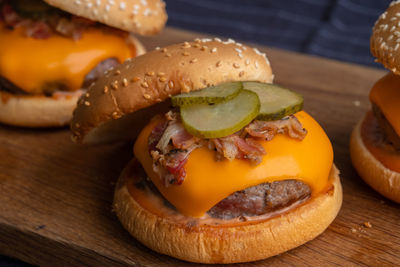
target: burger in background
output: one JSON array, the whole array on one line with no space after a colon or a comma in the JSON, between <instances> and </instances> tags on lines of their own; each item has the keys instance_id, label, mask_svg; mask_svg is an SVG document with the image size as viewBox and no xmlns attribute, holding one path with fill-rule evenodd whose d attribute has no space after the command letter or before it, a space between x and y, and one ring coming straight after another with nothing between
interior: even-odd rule
<instances>
[{"instance_id":1,"label":"burger in background","mask_svg":"<svg viewBox=\"0 0 400 267\"><path fill-rule=\"evenodd\" d=\"M0 0L0 122L12 125L34 127L45 127L66 125L72 117L72 111L80 95L107 70L114 67L128 59L144 53L145 49L142 45L130 32L144 35L155 34L162 29L166 21L165 5L161 0L97 1L7 0Z\"/></svg>"},{"instance_id":2,"label":"burger in background","mask_svg":"<svg viewBox=\"0 0 400 267\"><path fill-rule=\"evenodd\" d=\"M381 63L391 71L387 74L376 83L371 90L369 97L372 105L372 110L367 113L354 128L350 142L350 151L353 164L359 174L364 180L369 185L384 196L396 202L400 203L400 15L400 1L393 1L388 8L376 21L370 41L372 55L376 57L376 61Z\"/></svg>"}]
</instances>

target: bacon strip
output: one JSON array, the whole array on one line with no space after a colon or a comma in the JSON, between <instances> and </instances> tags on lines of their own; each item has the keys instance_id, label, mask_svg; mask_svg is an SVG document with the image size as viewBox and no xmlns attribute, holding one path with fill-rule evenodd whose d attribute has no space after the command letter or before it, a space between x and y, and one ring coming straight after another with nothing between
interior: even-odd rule
<instances>
[{"instance_id":1,"label":"bacon strip","mask_svg":"<svg viewBox=\"0 0 400 267\"><path fill-rule=\"evenodd\" d=\"M54 34L59 34L63 36L78 40L82 37L82 32L87 28L94 25L107 29L116 33L121 32L118 30L111 30L112 28L97 23L88 19L72 15L62 11L50 12L38 20L31 19L17 13L9 3L11 1L0 1L0 6L1 10L0 14L0 18L5 24L11 28L20 27L24 27L26 36L38 39L46 39L50 37Z\"/></svg>"},{"instance_id":2,"label":"bacon strip","mask_svg":"<svg viewBox=\"0 0 400 267\"><path fill-rule=\"evenodd\" d=\"M190 154L194 149L205 146L212 150L216 150L217 159L221 160L225 158L229 160L240 159L248 160L255 164L259 164L266 152L257 139L270 140L277 134L286 134L290 137L301 141L307 133L295 116L292 115L277 121L254 121L242 130L234 134L221 138L217 138L205 140L193 136L186 131L179 119L179 114L171 111L165 114L165 120L156 126L150 134L148 144L149 152L153 160L153 169L164 182L166 186L172 184L181 185L186 177L184 166Z\"/></svg>"},{"instance_id":3,"label":"bacon strip","mask_svg":"<svg viewBox=\"0 0 400 267\"><path fill-rule=\"evenodd\" d=\"M302 141L307 134L307 130L302 127L302 125L294 115L289 116L284 118L280 120L272 121L262 121L256 120L249 124L245 129L245 130L250 136L263 139L268 141L273 139L276 134L286 134L290 137Z\"/></svg>"}]
</instances>

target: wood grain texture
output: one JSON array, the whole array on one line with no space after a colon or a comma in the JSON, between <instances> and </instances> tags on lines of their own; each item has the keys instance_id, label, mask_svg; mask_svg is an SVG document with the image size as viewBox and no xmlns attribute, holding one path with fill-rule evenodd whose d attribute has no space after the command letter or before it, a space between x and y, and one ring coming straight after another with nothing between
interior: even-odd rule
<instances>
[{"instance_id":1,"label":"wood grain texture","mask_svg":"<svg viewBox=\"0 0 400 267\"><path fill-rule=\"evenodd\" d=\"M140 244L124 230L111 210L114 184L120 172L132 155L132 143L92 147L84 147L71 143L67 129L34 130L0 126L0 253L18 258L24 261L45 266L64 265L131 266L182 266L190 264L153 252ZM341 177L344 190L344 201L342 209L334 223L318 238L300 247L264 261L236 265L241 266L261 266L267 263L273 266L336 266L360 266L375 265L388 266L400 264L400 206L380 196L367 186L357 175L351 164L348 150L349 138L353 126L369 107L367 95L372 85L385 72L374 69L262 47L258 47L268 54L278 83L298 91L305 96L305 110L311 113L323 126L333 143L336 163L342 173ZM149 49L194 38L196 34L168 28L158 37L141 38ZM371 222L372 228L363 227L363 222Z\"/></svg>"}]
</instances>

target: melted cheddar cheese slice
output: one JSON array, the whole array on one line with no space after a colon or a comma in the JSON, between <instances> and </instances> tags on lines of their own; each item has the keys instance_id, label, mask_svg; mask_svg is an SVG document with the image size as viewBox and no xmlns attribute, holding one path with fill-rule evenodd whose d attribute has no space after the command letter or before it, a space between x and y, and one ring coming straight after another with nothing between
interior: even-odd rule
<instances>
[{"instance_id":1,"label":"melted cheddar cheese slice","mask_svg":"<svg viewBox=\"0 0 400 267\"><path fill-rule=\"evenodd\" d=\"M396 75L390 72L379 80L373 87L370 93L370 101L376 104L384 115L399 137L400 135L400 98L400 76Z\"/></svg>"},{"instance_id":2,"label":"melted cheddar cheese slice","mask_svg":"<svg viewBox=\"0 0 400 267\"><path fill-rule=\"evenodd\" d=\"M24 29L20 27L13 30L8 29L0 23L0 76L4 77L26 92L38 94L42 93L41 88L47 83L61 83L66 85L71 92L80 88L86 75L99 63L104 60L110 58L115 58L120 62L135 56L135 47L127 43L127 39L122 36L110 33L106 33L100 29L90 28L82 34L82 38L76 41L71 38L63 37L56 34L47 39L37 39L26 37L24 33Z\"/></svg>"},{"instance_id":3,"label":"melted cheddar cheese slice","mask_svg":"<svg viewBox=\"0 0 400 267\"><path fill-rule=\"evenodd\" d=\"M263 183L289 179L295 179L303 181L310 186L314 195L324 190L327 185L329 173L333 163L333 150L329 139L321 127L310 115L302 111L295 114L299 120L309 132L301 142L279 133L270 141L260 141L267 153L259 165L253 165L249 161L236 159L231 161L227 160L215 161L215 152L203 147L192 151L185 166L186 178L182 185L170 185L166 188L152 168L152 160L148 151L148 137L158 121L153 121L145 127L139 136L134 146L134 154L144 168L149 177L164 197L184 215L196 217L200 217L217 203L236 191Z\"/></svg>"}]
</instances>

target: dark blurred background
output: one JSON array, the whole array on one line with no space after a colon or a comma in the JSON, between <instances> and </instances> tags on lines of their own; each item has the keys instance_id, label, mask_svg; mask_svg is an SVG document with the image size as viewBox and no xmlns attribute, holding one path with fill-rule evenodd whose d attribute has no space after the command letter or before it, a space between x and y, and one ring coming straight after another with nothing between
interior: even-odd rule
<instances>
[{"instance_id":1,"label":"dark blurred background","mask_svg":"<svg viewBox=\"0 0 400 267\"><path fill-rule=\"evenodd\" d=\"M381 67L373 59L369 51L369 39L372 27L380 14L389 6L390 0L201 0L197 1L189 0L165 0L169 17L168 25L185 29L219 35L294 51L376 67Z\"/></svg>"},{"instance_id":2,"label":"dark blurred background","mask_svg":"<svg viewBox=\"0 0 400 267\"><path fill-rule=\"evenodd\" d=\"M213 34L265 45L329 58L344 61L378 67L382 67L375 63L369 51L369 39L373 25L380 14L389 6L390 0L197 0L165 0L169 17L168 25L184 29ZM0 266L31 266L18 261L0 256Z\"/></svg>"}]
</instances>

